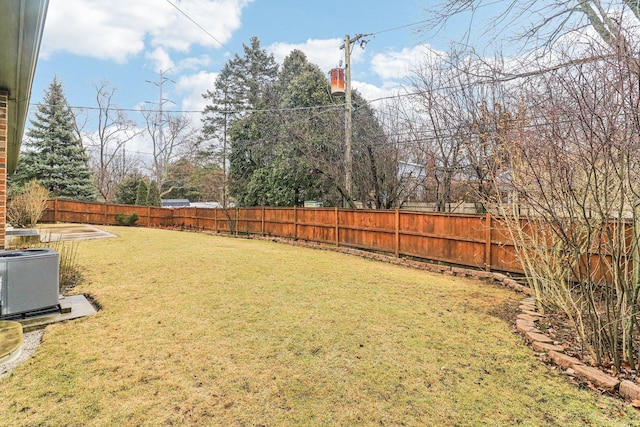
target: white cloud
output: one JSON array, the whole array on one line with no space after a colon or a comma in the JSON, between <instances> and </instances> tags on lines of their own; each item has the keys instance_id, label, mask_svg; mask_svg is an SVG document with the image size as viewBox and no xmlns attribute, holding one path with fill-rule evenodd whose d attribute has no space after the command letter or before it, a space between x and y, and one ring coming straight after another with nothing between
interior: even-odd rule
<instances>
[{"instance_id":1,"label":"white cloud","mask_svg":"<svg viewBox=\"0 0 640 427\"><path fill-rule=\"evenodd\" d=\"M184 13L180 12L168 3L164 3L169 7L171 14L170 22L165 27L155 28L150 31L153 37L152 44L164 46L179 51L188 51L190 45L195 44L217 48L221 48L223 44L230 40L233 32L241 26L241 10L254 0L182 0L181 2L173 1ZM188 18L184 14L188 16L206 31L204 31Z\"/></svg>"},{"instance_id":2,"label":"white cloud","mask_svg":"<svg viewBox=\"0 0 640 427\"><path fill-rule=\"evenodd\" d=\"M100 59L111 59L121 63L126 61L128 57L133 56L144 49L144 30L138 26L132 26L127 24L126 20L115 19L116 15L110 10L114 4L107 6L110 2L71 0L52 0L49 5L43 38L42 53L45 57L58 50L63 50L74 54L91 56ZM130 9L126 15L131 16Z\"/></svg>"},{"instance_id":3,"label":"white cloud","mask_svg":"<svg viewBox=\"0 0 640 427\"><path fill-rule=\"evenodd\" d=\"M266 47L268 51L273 53L277 62L281 63L292 51L296 49L300 50L306 54L308 61L319 66L323 71L327 72L331 69L338 66L340 61L344 61L344 51L339 48L345 42L341 39L336 38L332 39L309 39L304 43L295 44L278 42ZM354 62L362 61L364 54L364 49L357 48L352 50L351 60Z\"/></svg>"},{"instance_id":4,"label":"white cloud","mask_svg":"<svg viewBox=\"0 0 640 427\"><path fill-rule=\"evenodd\" d=\"M413 70L417 69L419 65L428 60L440 59L446 56L445 53L432 50L428 45L419 45L411 48L403 48L400 52L394 51L390 51L374 55L371 61L372 70L381 78L385 80L399 80L409 76Z\"/></svg>"},{"instance_id":5,"label":"white cloud","mask_svg":"<svg viewBox=\"0 0 640 427\"><path fill-rule=\"evenodd\" d=\"M43 39L42 54L45 58L57 51L64 51L79 55L124 63L130 58L137 55L145 49L145 40L153 47L186 52L194 44L217 48L221 48L220 43L226 43L241 24L240 18L242 10L253 0L173 0L177 6L211 34L217 41L203 31L167 2L156 0L50 0Z\"/></svg>"},{"instance_id":6,"label":"white cloud","mask_svg":"<svg viewBox=\"0 0 640 427\"><path fill-rule=\"evenodd\" d=\"M178 80L175 88L175 92L182 96L181 110L186 111L203 111L209 101L203 98L202 94L209 90L213 89L217 73L208 72L204 71L200 71L199 73L191 75L183 75ZM194 117L194 126L200 122L200 117Z\"/></svg>"},{"instance_id":7,"label":"white cloud","mask_svg":"<svg viewBox=\"0 0 640 427\"><path fill-rule=\"evenodd\" d=\"M154 50L150 51L145 54L145 58L153 64L153 69L158 71L163 70L167 70L175 68L175 64L171 59L169 54L163 47L159 47Z\"/></svg>"},{"instance_id":8,"label":"white cloud","mask_svg":"<svg viewBox=\"0 0 640 427\"><path fill-rule=\"evenodd\" d=\"M397 95L401 88L398 84L391 82L386 82L381 86L377 86L369 83L357 81L353 81L353 85L354 89L358 91L366 100L370 101L382 99L393 96Z\"/></svg>"},{"instance_id":9,"label":"white cloud","mask_svg":"<svg viewBox=\"0 0 640 427\"><path fill-rule=\"evenodd\" d=\"M188 57L178 62L177 67L180 71L187 70L194 70L196 71L205 68L209 67L212 62L211 57L205 55L198 57Z\"/></svg>"}]
</instances>

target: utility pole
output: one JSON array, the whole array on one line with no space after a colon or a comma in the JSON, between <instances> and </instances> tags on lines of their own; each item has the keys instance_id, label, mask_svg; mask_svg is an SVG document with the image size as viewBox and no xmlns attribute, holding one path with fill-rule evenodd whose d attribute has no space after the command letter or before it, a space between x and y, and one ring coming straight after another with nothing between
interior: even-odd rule
<instances>
[{"instance_id":1,"label":"utility pole","mask_svg":"<svg viewBox=\"0 0 640 427\"><path fill-rule=\"evenodd\" d=\"M351 57L351 51L350 46L352 42L348 33L345 37L344 50L345 48L345 182L346 202L344 208L352 207L352 133L352 111L351 66L350 55Z\"/></svg>"},{"instance_id":2,"label":"utility pole","mask_svg":"<svg viewBox=\"0 0 640 427\"><path fill-rule=\"evenodd\" d=\"M225 87L224 94L224 102L225 108L224 113L223 146L223 184L222 202L223 209L227 209L227 145L227 118L228 114L227 95L227 90Z\"/></svg>"},{"instance_id":3,"label":"utility pole","mask_svg":"<svg viewBox=\"0 0 640 427\"><path fill-rule=\"evenodd\" d=\"M158 115L158 119L156 124L158 127L158 142L153 144L153 154L154 158L153 160L156 170L157 178L159 179L164 178L166 165L164 163L164 144L163 139L164 116L163 105L168 102L174 102L163 98L163 85L168 81L175 83L177 82L163 75L172 69L167 70L159 70L159 81L156 82L148 80L145 81L155 85L159 88Z\"/></svg>"},{"instance_id":4,"label":"utility pole","mask_svg":"<svg viewBox=\"0 0 640 427\"><path fill-rule=\"evenodd\" d=\"M352 98L351 67L351 63L350 59L351 53L351 45L359 40L362 48L368 41L360 39L371 34L359 34L351 38L347 33L344 44L340 48L345 50L345 185L346 199L344 202L344 207L354 207L352 193L353 185L352 170L353 166L352 151L352 140L353 126L352 117L353 113Z\"/></svg>"}]
</instances>

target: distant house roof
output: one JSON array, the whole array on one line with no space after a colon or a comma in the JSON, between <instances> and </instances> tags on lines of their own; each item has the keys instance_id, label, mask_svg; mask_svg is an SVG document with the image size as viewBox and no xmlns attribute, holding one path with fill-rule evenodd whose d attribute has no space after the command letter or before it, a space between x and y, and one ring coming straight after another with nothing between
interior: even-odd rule
<instances>
[{"instance_id":1,"label":"distant house roof","mask_svg":"<svg viewBox=\"0 0 640 427\"><path fill-rule=\"evenodd\" d=\"M400 161L398 169L398 178L404 178L425 179L427 176L426 166L422 165L408 162Z\"/></svg>"},{"instance_id":2,"label":"distant house roof","mask_svg":"<svg viewBox=\"0 0 640 427\"><path fill-rule=\"evenodd\" d=\"M187 199L162 199L161 202L161 206L164 207L189 207L191 202Z\"/></svg>"},{"instance_id":3,"label":"distant house roof","mask_svg":"<svg viewBox=\"0 0 640 427\"><path fill-rule=\"evenodd\" d=\"M190 204L191 207L200 208L212 208L217 209L222 208L222 204L218 202L194 202Z\"/></svg>"}]
</instances>

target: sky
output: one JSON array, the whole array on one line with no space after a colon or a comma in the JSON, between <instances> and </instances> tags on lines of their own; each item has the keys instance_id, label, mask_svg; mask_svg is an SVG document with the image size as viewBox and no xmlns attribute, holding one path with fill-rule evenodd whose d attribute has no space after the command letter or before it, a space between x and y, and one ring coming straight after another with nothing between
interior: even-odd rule
<instances>
[{"instance_id":1,"label":"sky","mask_svg":"<svg viewBox=\"0 0 640 427\"><path fill-rule=\"evenodd\" d=\"M324 1L278 0L50 0L31 98L32 105L42 101L45 90L56 76L61 82L70 105L77 107L95 107L95 85L107 80L116 90L113 100L120 108L137 109L142 105L159 101L159 88L151 82L159 82L161 69L169 80L162 86L166 109L186 111L197 124L202 116L198 113L206 104L201 94L213 87L216 75L234 53L242 54L242 44L248 44L251 37L258 37L262 47L273 54L279 64L294 48L304 51L309 59L327 73L344 59L344 50L339 49L346 35L368 34L366 46L354 45L351 58L353 87L370 100L386 96L395 90L428 48L445 49L458 30L449 26L428 42L419 30L425 27L420 22L428 18L425 10L434 1L422 0L383 1L379 0ZM131 112L131 119L140 120L139 113Z\"/></svg>"},{"instance_id":2,"label":"sky","mask_svg":"<svg viewBox=\"0 0 640 427\"><path fill-rule=\"evenodd\" d=\"M208 102L201 95L213 87L217 74L234 54L243 55L243 44L249 44L252 37L258 37L262 47L272 54L279 64L295 49L302 50L310 61L327 73L344 62L344 50L340 48L347 34L352 37L362 33L364 44L352 44L351 65L353 87L370 102L394 95L428 53L448 51L450 44L462 40L471 23L470 17L453 18L437 31L425 32L425 21L430 18L426 10L442 0L349 0L106 0L50 0L32 91L27 131L39 103L43 101L46 90L55 77L62 82L64 92L76 116L86 148L91 152L91 141L96 141L97 119L96 87L106 82L115 90L111 106L123 109L141 132L125 146L127 151L144 170L151 162L152 142L143 130L146 125L140 109L152 110L159 105L160 70L165 80L162 89L163 109L188 116L194 128L202 127L202 112ZM474 16L474 26L483 27L487 24Z\"/></svg>"}]
</instances>

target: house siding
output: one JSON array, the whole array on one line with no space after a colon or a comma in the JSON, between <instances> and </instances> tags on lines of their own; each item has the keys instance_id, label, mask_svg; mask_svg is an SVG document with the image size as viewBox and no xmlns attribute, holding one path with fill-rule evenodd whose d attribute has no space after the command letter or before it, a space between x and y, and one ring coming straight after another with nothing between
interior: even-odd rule
<instances>
[{"instance_id":1,"label":"house siding","mask_svg":"<svg viewBox=\"0 0 640 427\"><path fill-rule=\"evenodd\" d=\"M7 120L8 114L8 104L9 95L8 91L0 89L0 250L4 250L5 246L6 224L7 185L7 130L8 124Z\"/></svg>"}]
</instances>

